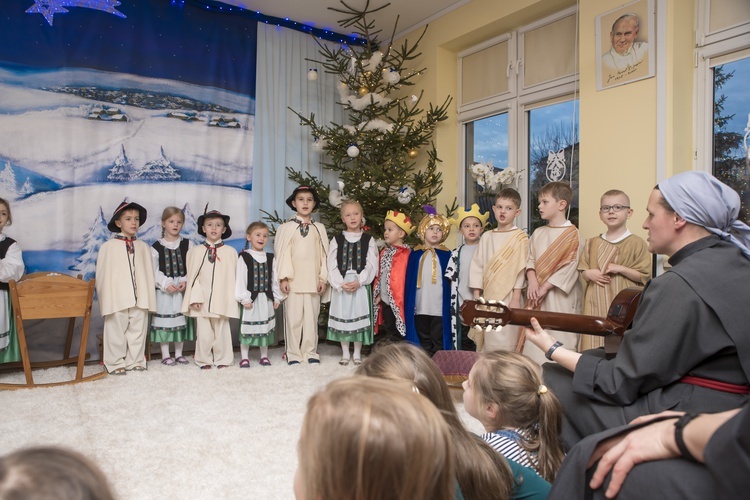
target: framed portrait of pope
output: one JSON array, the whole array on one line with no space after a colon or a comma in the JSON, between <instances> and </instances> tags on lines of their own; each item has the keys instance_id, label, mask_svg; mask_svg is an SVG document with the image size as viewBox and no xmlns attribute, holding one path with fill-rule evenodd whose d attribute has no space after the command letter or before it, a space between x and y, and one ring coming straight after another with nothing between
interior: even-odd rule
<instances>
[{"instance_id":1,"label":"framed portrait of pope","mask_svg":"<svg viewBox=\"0 0 750 500\"><path fill-rule=\"evenodd\" d=\"M654 0L637 0L596 17L596 50L597 72L597 91L629 83L651 77L655 75L655 29Z\"/></svg>"}]
</instances>

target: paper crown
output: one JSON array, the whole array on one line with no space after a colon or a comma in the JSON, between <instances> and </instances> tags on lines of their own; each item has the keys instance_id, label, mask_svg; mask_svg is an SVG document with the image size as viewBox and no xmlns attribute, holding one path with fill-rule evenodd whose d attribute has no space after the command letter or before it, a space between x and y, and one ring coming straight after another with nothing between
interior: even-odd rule
<instances>
[{"instance_id":1,"label":"paper crown","mask_svg":"<svg viewBox=\"0 0 750 500\"><path fill-rule=\"evenodd\" d=\"M396 211L389 210L386 215L385 220L388 221L388 220L394 223L405 232L407 236L411 234L414 230L414 226L410 218L404 213Z\"/></svg>"},{"instance_id":2,"label":"paper crown","mask_svg":"<svg viewBox=\"0 0 750 500\"><path fill-rule=\"evenodd\" d=\"M418 226L417 233L420 239L424 241L425 232L430 226L439 225L442 231L442 240L438 243L443 243L447 238L451 229L449 220L444 216L437 213L433 206L425 205L424 207L427 214L423 217Z\"/></svg>"},{"instance_id":3,"label":"paper crown","mask_svg":"<svg viewBox=\"0 0 750 500\"><path fill-rule=\"evenodd\" d=\"M474 217L478 219L483 227L486 225L489 218L489 212L483 214L481 211L479 206L475 203L471 205L470 210L466 210L462 207L458 208L455 218L450 219L451 224L455 225L457 229L460 229L461 224L463 220L469 217Z\"/></svg>"}]
</instances>

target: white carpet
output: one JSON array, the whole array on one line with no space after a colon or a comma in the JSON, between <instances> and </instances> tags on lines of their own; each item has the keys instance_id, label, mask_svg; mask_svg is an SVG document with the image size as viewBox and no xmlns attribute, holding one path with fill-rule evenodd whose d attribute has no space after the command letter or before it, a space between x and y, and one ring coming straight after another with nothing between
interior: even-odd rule
<instances>
[{"instance_id":1,"label":"white carpet","mask_svg":"<svg viewBox=\"0 0 750 500\"><path fill-rule=\"evenodd\" d=\"M234 366L221 370L201 371L193 364L168 367L155 360L148 363L148 371L61 387L0 391L0 449L4 453L30 445L63 445L80 451L94 460L107 475L117 495L123 499L147 499L156 498L293 499L293 477L296 466L296 444L308 397L331 380L352 374L355 366L339 367L340 347L320 344L321 364L288 367L281 359L282 349L270 349L271 368L258 365L258 349L251 350L251 369L239 369L237 353ZM36 382L47 382L72 377L74 366L33 372ZM472 431L481 432L481 425L466 415L459 403L459 411ZM0 374L0 382L22 382L23 373ZM100 366L87 366L85 373L101 370Z\"/></svg>"}]
</instances>

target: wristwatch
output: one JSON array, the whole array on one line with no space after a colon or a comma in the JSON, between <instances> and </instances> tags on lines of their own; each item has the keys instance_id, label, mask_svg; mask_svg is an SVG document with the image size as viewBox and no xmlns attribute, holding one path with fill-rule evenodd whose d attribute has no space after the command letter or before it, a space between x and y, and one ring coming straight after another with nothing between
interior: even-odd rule
<instances>
[{"instance_id":1,"label":"wristwatch","mask_svg":"<svg viewBox=\"0 0 750 500\"><path fill-rule=\"evenodd\" d=\"M545 356L548 360L552 361L552 355L557 349L563 345L563 343L559 341L556 341L549 349L545 354Z\"/></svg>"}]
</instances>

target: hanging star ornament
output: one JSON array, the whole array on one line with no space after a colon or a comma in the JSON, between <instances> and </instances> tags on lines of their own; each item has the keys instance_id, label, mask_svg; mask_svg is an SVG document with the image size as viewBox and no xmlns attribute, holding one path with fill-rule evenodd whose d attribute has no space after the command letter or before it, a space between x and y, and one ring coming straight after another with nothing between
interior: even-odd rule
<instances>
[{"instance_id":1,"label":"hanging star ornament","mask_svg":"<svg viewBox=\"0 0 750 500\"><path fill-rule=\"evenodd\" d=\"M122 18L126 18L126 16L115 8L122 3L118 0L34 0L35 4L27 9L25 12L31 14L37 13L42 15L51 27L53 24L53 18L55 14L69 13L65 7L77 7L98 10L112 14Z\"/></svg>"}]
</instances>

